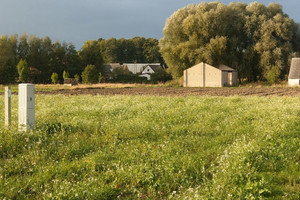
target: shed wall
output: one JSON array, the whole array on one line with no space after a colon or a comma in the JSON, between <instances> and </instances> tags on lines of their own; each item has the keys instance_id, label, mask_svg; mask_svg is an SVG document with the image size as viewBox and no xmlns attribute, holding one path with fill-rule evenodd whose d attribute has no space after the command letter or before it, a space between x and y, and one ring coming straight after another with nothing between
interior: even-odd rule
<instances>
[{"instance_id":1,"label":"shed wall","mask_svg":"<svg viewBox=\"0 0 300 200\"><path fill-rule=\"evenodd\" d=\"M208 87L222 87L222 71L218 69L207 64L205 64L205 86Z\"/></svg>"},{"instance_id":2,"label":"shed wall","mask_svg":"<svg viewBox=\"0 0 300 200\"><path fill-rule=\"evenodd\" d=\"M204 84L203 75L203 63L201 63L197 65L186 70L185 71L186 75L183 77L185 78L184 82L186 82L186 86L189 87L204 87L203 82Z\"/></svg>"},{"instance_id":3,"label":"shed wall","mask_svg":"<svg viewBox=\"0 0 300 200\"><path fill-rule=\"evenodd\" d=\"M300 86L300 79L288 79L288 85L292 87L296 86Z\"/></svg>"},{"instance_id":4,"label":"shed wall","mask_svg":"<svg viewBox=\"0 0 300 200\"><path fill-rule=\"evenodd\" d=\"M231 86L237 85L238 83L238 72L237 71L233 71L232 74L232 79Z\"/></svg>"}]
</instances>

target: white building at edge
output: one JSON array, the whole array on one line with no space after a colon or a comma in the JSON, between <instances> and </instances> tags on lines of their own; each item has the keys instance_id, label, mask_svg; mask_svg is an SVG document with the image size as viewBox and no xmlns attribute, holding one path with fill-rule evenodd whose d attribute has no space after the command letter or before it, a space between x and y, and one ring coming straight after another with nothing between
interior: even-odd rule
<instances>
[{"instance_id":1,"label":"white building at edge","mask_svg":"<svg viewBox=\"0 0 300 200\"><path fill-rule=\"evenodd\" d=\"M293 58L292 60L290 69L288 79L288 85L292 87L296 86L300 86L300 58Z\"/></svg>"}]
</instances>

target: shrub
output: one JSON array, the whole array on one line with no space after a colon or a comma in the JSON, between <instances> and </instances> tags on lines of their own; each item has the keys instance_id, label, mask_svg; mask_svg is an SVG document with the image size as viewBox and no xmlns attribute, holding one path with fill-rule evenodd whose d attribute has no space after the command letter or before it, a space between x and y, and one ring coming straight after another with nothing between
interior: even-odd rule
<instances>
[{"instance_id":1,"label":"shrub","mask_svg":"<svg viewBox=\"0 0 300 200\"><path fill-rule=\"evenodd\" d=\"M266 74L266 78L268 82L268 83L272 84L277 83L280 79L279 80L280 74L280 69L277 67L273 66Z\"/></svg>"},{"instance_id":2,"label":"shrub","mask_svg":"<svg viewBox=\"0 0 300 200\"><path fill-rule=\"evenodd\" d=\"M69 75L69 73L64 70L63 74L63 78L65 81L66 78L70 78Z\"/></svg>"},{"instance_id":3,"label":"shrub","mask_svg":"<svg viewBox=\"0 0 300 200\"><path fill-rule=\"evenodd\" d=\"M93 83L97 83L98 79L97 72L95 65L87 65L83 72L82 73L81 78L82 76L82 82L84 83L88 83L92 84Z\"/></svg>"},{"instance_id":4,"label":"shrub","mask_svg":"<svg viewBox=\"0 0 300 200\"><path fill-rule=\"evenodd\" d=\"M151 74L151 82L155 83L162 82L166 82L172 80L172 78L171 74L167 73L164 69L158 69L155 73Z\"/></svg>"},{"instance_id":5,"label":"shrub","mask_svg":"<svg viewBox=\"0 0 300 200\"><path fill-rule=\"evenodd\" d=\"M56 73L52 73L51 78L53 84L57 84L58 82L58 74Z\"/></svg>"},{"instance_id":6,"label":"shrub","mask_svg":"<svg viewBox=\"0 0 300 200\"><path fill-rule=\"evenodd\" d=\"M26 60L21 59L18 64L17 67L18 72L19 76L19 81L22 82L26 82L28 79L29 75L29 71L28 64Z\"/></svg>"},{"instance_id":7,"label":"shrub","mask_svg":"<svg viewBox=\"0 0 300 200\"><path fill-rule=\"evenodd\" d=\"M74 77L77 81L79 84L80 80L80 76L77 74L75 74Z\"/></svg>"}]
</instances>

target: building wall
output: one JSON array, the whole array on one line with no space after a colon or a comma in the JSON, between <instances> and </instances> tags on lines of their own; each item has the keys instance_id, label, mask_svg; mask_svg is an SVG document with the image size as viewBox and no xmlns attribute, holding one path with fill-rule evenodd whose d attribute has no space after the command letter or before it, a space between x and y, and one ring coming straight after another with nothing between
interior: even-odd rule
<instances>
[{"instance_id":1,"label":"building wall","mask_svg":"<svg viewBox=\"0 0 300 200\"><path fill-rule=\"evenodd\" d=\"M204 82L203 77L203 63L199 63L201 64L195 65L195 66L190 68L186 70L185 71L184 81L187 88L188 87L202 87L204 86L203 83Z\"/></svg>"},{"instance_id":2,"label":"building wall","mask_svg":"<svg viewBox=\"0 0 300 200\"><path fill-rule=\"evenodd\" d=\"M210 65L206 64L205 65L205 87L222 87L222 71Z\"/></svg>"},{"instance_id":3,"label":"building wall","mask_svg":"<svg viewBox=\"0 0 300 200\"><path fill-rule=\"evenodd\" d=\"M222 71L222 86L232 86L237 85L238 81L237 78L238 78L237 76L237 72L235 71Z\"/></svg>"},{"instance_id":4,"label":"building wall","mask_svg":"<svg viewBox=\"0 0 300 200\"><path fill-rule=\"evenodd\" d=\"M300 79L288 79L288 85L292 87L296 86L300 86Z\"/></svg>"},{"instance_id":5,"label":"building wall","mask_svg":"<svg viewBox=\"0 0 300 200\"><path fill-rule=\"evenodd\" d=\"M237 72L235 71L232 72L230 71L221 70L210 65L204 63L200 63L184 71L184 81L183 83L184 87L219 87L236 85L237 83Z\"/></svg>"},{"instance_id":6,"label":"building wall","mask_svg":"<svg viewBox=\"0 0 300 200\"><path fill-rule=\"evenodd\" d=\"M237 72L235 71L231 72L233 71L223 71L222 74L222 86L232 86L237 85Z\"/></svg>"},{"instance_id":7,"label":"building wall","mask_svg":"<svg viewBox=\"0 0 300 200\"><path fill-rule=\"evenodd\" d=\"M141 77L146 77L148 79L146 80L151 80L151 75L149 74L142 74L138 76Z\"/></svg>"},{"instance_id":8,"label":"building wall","mask_svg":"<svg viewBox=\"0 0 300 200\"><path fill-rule=\"evenodd\" d=\"M238 72L237 71L233 71L232 74L232 82L231 86L239 85L238 84Z\"/></svg>"},{"instance_id":9,"label":"building wall","mask_svg":"<svg viewBox=\"0 0 300 200\"><path fill-rule=\"evenodd\" d=\"M222 81L221 87L224 86L230 85L229 84L229 82L231 78L231 73L230 73L227 71L222 71L222 79L221 83Z\"/></svg>"}]
</instances>

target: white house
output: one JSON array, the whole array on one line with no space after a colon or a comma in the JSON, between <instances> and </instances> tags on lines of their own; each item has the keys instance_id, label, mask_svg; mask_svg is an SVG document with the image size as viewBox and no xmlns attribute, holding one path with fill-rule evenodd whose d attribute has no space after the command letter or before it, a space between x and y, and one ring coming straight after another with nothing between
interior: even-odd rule
<instances>
[{"instance_id":1,"label":"white house","mask_svg":"<svg viewBox=\"0 0 300 200\"><path fill-rule=\"evenodd\" d=\"M123 66L128 68L128 70L134 74L140 73L144 70L146 66L151 65L151 66L154 65L159 65L160 67L160 63L123 63Z\"/></svg>"},{"instance_id":2,"label":"white house","mask_svg":"<svg viewBox=\"0 0 300 200\"><path fill-rule=\"evenodd\" d=\"M300 86L300 58L293 58L292 60L290 69L288 79L288 85L292 87L295 86Z\"/></svg>"},{"instance_id":3,"label":"white house","mask_svg":"<svg viewBox=\"0 0 300 200\"><path fill-rule=\"evenodd\" d=\"M162 69L161 65L158 63L154 63L152 64L148 64L145 66L144 67L144 68L141 75L138 76L142 77L146 77L148 79L146 80L151 80L151 74L155 73L160 69Z\"/></svg>"}]
</instances>

